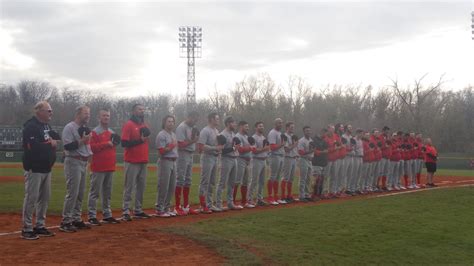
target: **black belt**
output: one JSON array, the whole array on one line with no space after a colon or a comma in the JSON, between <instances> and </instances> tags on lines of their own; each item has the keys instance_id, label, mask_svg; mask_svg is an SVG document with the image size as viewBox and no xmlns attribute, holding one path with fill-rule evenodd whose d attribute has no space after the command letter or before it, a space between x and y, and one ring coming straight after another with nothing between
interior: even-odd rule
<instances>
[{"instance_id":1,"label":"black belt","mask_svg":"<svg viewBox=\"0 0 474 266\"><path fill-rule=\"evenodd\" d=\"M285 156L285 158L295 159L299 157L298 156L290 157L292 156Z\"/></svg>"},{"instance_id":2,"label":"black belt","mask_svg":"<svg viewBox=\"0 0 474 266\"><path fill-rule=\"evenodd\" d=\"M162 160L175 161L176 161L177 158L175 157L161 157Z\"/></svg>"},{"instance_id":3,"label":"black belt","mask_svg":"<svg viewBox=\"0 0 474 266\"><path fill-rule=\"evenodd\" d=\"M248 162L252 159L251 158L245 157L239 157L239 159L242 159Z\"/></svg>"},{"instance_id":4,"label":"black belt","mask_svg":"<svg viewBox=\"0 0 474 266\"><path fill-rule=\"evenodd\" d=\"M254 159L261 160L263 161L267 159L267 158L258 157L254 157Z\"/></svg>"}]
</instances>

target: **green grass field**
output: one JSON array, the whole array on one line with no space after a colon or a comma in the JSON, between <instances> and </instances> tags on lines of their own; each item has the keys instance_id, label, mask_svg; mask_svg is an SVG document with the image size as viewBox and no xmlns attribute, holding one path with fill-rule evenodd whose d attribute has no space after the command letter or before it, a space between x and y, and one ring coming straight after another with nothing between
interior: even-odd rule
<instances>
[{"instance_id":1,"label":"green grass field","mask_svg":"<svg viewBox=\"0 0 474 266\"><path fill-rule=\"evenodd\" d=\"M24 184L21 182L8 182L6 183L0 183L0 195L2 195L2 199L0 202L0 212L21 212L24 193ZM62 168L54 168L52 175L52 187L51 198L48 210L49 214L60 214L62 210L66 186ZM156 170L148 170L147 183L144 198L144 208L153 208L156 200L157 188L157 175ZM124 178L122 171L117 171L114 176L112 200L112 209L121 209ZM436 175L465 176L474 176L473 171L467 170L448 170L440 169ZM0 168L0 180L2 176L23 176L23 171L19 168ZM191 203L198 203L197 192L199 184L199 174L194 174L191 195ZM88 187L89 189L89 176L87 176L87 188L84 197L83 210L86 210ZM293 185L293 193L297 193L297 185ZM295 182L298 182L298 177L295 177Z\"/></svg>"},{"instance_id":2,"label":"green grass field","mask_svg":"<svg viewBox=\"0 0 474 266\"><path fill-rule=\"evenodd\" d=\"M434 265L445 264L474 265L474 217L473 213L474 199L474 187L467 187L424 191L387 197L346 201L335 204L324 204L281 209L273 209L262 212L237 214L227 218L206 220L196 223L156 229L183 235L193 239L216 250L233 264L326 265L336 265L399 264Z\"/></svg>"}]
</instances>

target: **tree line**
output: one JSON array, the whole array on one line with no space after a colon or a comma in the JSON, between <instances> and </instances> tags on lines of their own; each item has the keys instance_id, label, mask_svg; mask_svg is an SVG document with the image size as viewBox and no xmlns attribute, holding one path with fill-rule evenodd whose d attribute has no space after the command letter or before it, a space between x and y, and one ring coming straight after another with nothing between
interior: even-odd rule
<instances>
[{"instance_id":1,"label":"tree line","mask_svg":"<svg viewBox=\"0 0 474 266\"><path fill-rule=\"evenodd\" d=\"M436 83L426 84L424 76L410 84L402 86L396 80L392 80L392 85L376 90L372 87L342 86L338 85L314 88L302 78L293 76L288 78L287 84L279 85L266 73L244 78L227 91L215 90L205 98L198 99L194 108L202 115L199 124L200 129L206 124L206 115L211 112L217 112L221 117L232 115L238 120L246 120L251 126L257 121L263 121L269 131L276 117L295 122L297 126L297 134L301 136L303 125L310 125L315 132L330 123L350 123L355 128L362 128L368 130L388 126L393 130L421 132L425 136L430 136L441 152L472 152L474 148L474 86L468 86L460 91L444 88L443 76ZM73 119L75 107L84 103L91 107L91 128L97 124L96 115L99 109L104 107L110 109L112 118L111 126L117 129L129 118L131 106L136 103L142 103L147 109L147 120L155 136L161 129L161 119L168 114L175 115L177 123L184 119L186 112L186 98L162 94L152 94L134 97L112 97L106 94L89 90L80 90L67 87L59 88L47 82L24 80L14 84L0 84L0 125L21 126L32 114L32 107L37 101L45 99L49 101L54 111L52 126L63 126Z\"/></svg>"}]
</instances>

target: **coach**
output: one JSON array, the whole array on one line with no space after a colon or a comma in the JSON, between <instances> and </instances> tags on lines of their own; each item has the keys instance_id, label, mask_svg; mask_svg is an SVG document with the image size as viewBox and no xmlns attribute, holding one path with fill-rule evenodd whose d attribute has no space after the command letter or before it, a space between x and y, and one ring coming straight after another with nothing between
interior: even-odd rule
<instances>
[{"instance_id":1,"label":"coach","mask_svg":"<svg viewBox=\"0 0 474 266\"><path fill-rule=\"evenodd\" d=\"M35 115L24 124L23 133L23 164L25 180L25 193L23 207L23 228L21 234L21 238L29 240L34 240L39 238L39 236L53 236L56 235L46 229L45 224L46 214L50 197L51 185L51 171L56 159L56 149L59 139L59 135L51 129L48 123L52 117L52 109L48 102L40 101L34 107ZM33 228L32 220L33 212L36 207L36 226Z\"/></svg>"}]
</instances>

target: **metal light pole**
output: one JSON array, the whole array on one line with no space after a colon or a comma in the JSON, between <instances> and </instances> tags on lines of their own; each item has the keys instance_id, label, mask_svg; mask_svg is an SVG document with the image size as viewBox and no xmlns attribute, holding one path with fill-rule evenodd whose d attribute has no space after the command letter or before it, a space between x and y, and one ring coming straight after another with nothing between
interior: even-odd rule
<instances>
[{"instance_id":1,"label":"metal light pole","mask_svg":"<svg viewBox=\"0 0 474 266\"><path fill-rule=\"evenodd\" d=\"M187 105L186 107L188 111L193 109L193 107L196 103L195 78L195 58L200 58L202 50L202 28L198 26L180 26L179 29L179 37L180 57L184 57L188 59L187 70Z\"/></svg>"}]
</instances>

